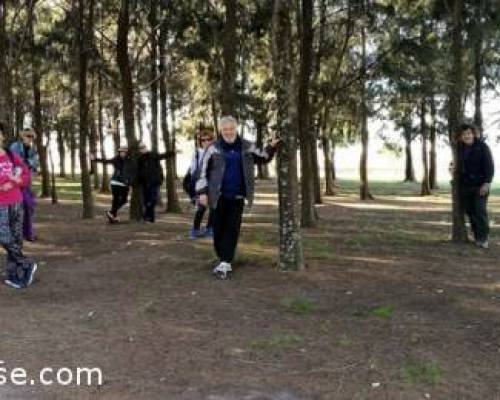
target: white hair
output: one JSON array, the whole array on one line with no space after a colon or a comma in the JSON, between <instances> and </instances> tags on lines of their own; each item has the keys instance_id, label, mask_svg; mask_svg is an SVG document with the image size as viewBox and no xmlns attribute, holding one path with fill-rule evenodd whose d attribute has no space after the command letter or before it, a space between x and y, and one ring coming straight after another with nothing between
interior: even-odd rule
<instances>
[{"instance_id":1,"label":"white hair","mask_svg":"<svg viewBox=\"0 0 500 400\"><path fill-rule=\"evenodd\" d=\"M220 128L224 125L230 123L234 124L235 128L237 125L237 120L235 117L228 115L221 117L219 121L219 128Z\"/></svg>"}]
</instances>

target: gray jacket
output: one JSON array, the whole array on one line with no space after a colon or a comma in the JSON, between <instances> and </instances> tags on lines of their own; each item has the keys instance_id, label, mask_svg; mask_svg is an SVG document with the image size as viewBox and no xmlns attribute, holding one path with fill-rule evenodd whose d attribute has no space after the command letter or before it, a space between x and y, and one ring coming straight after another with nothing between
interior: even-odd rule
<instances>
[{"instance_id":1,"label":"gray jacket","mask_svg":"<svg viewBox=\"0 0 500 400\"><path fill-rule=\"evenodd\" d=\"M196 183L196 190L197 194L207 194L210 208L215 209L221 194L221 189L225 168L225 163L223 151L221 144L222 137L209 147L205 152L200 172L200 176ZM255 184L254 169L255 164L265 164L272 160L275 153L275 148L269 146L264 150L258 149L255 144L242 138L242 159L246 198L249 206L253 205L254 195L254 188Z\"/></svg>"}]
</instances>

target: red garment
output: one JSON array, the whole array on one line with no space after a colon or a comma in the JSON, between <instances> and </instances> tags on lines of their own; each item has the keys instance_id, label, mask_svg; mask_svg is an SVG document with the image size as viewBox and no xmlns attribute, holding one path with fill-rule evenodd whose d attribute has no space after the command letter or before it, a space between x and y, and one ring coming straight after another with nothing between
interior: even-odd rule
<instances>
[{"instance_id":1,"label":"red garment","mask_svg":"<svg viewBox=\"0 0 500 400\"><path fill-rule=\"evenodd\" d=\"M11 152L14 163L6 152L3 152L0 156L0 206L9 206L18 203L22 203L23 199L22 192L22 188L30 185L31 181L31 175L27 167L19 156ZM16 171L21 178L21 183L15 181L14 175Z\"/></svg>"}]
</instances>

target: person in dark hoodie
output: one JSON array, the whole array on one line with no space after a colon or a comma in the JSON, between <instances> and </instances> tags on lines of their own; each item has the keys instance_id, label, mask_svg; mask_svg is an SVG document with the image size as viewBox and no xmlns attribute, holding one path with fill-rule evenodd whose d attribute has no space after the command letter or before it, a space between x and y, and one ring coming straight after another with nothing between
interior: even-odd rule
<instances>
[{"instance_id":1,"label":"person in dark hoodie","mask_svg":"<svg viewBox=\"0 0 500 400\"><path fill-rule=\"evenodd\" d=\"M112 164L114 169L110 182L112 197L112 202L111 209L105 213L109 223L114 223L119 222L118 213L119 209L127 203L130 186L132 185L135 175L135 170L133 161L129 155L127 146L121 146L118 150L118 154L112 159L101 159L91 156L91 160L105 164Z\"/></svg>"},{"instance_id":2,"label":"person in dark hoodie","mask_svg":"<svg viewBox=\"0 0 500 400\"><path fill-rule=\"evenodd\" d=\"M220 119L219 126L221 137L206 150L196 187L196 191L199 196L199 203L204 206L209 205L213 213L213 222L214 246L219 262L212 272L221 279L226 279L232 270L232 263L238 242L244 204L244 200L247 200L249 206L253 204L254 190L254 163L266 163L271 161L275 153L280 140L275 138L265 150L260 150L252 143L237 135L237 120L229 115Z\"/></svg>"},{"instance_id":3,"label":"person in dark hoodie","mask_svg":"<svg viewBox=\"0 0 500 400\"><path fill-rule=\"evenodd\" d=\"M154 151L149 151L145 145L141 143L139 146L140 155L137 162L137 176L138 182L142 189L143 207L143 218L144 222L155 223L155 209L159 196L161 186L164 180L163 170L160 161L174 156L176 152L170 151L160 154Z\"/></svg>"},{"instance_id":4,"label":"person in dark hoodie","mask_svg":"<svg viewBox=\"0 0 500 400\"><path fill-rule=\"evenodd\" d=\"M489 223L487 209L488 197L492 180L494 175L494 164L491 152L487 144L480 138L475 127L470 124L462 124L457 131L457 137L459 148L459 153L460 199L464 209L470 221L471 228L476 245L487 250L489 246L488 240L489 230Z\"/></svg>"}]
</instances>

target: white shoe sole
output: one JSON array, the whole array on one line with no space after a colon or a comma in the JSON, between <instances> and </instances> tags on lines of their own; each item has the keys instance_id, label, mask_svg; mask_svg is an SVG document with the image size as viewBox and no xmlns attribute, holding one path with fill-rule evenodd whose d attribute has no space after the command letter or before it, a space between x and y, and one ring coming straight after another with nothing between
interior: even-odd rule
<instances>
[{"instance_id":1,"label":"white shoe sole","mask_svg":"<svg viewBox=\"0 0 500 400\"><path fill-rule=\"evenodd\" d=\"M26 286L30 286L33 283L34 277L38 267L36 263L35 264L34 262L32 271L30 277L30 278L26 284Z\"/></svg>"}]
</instances>

